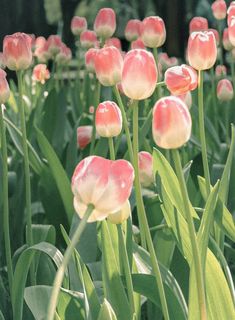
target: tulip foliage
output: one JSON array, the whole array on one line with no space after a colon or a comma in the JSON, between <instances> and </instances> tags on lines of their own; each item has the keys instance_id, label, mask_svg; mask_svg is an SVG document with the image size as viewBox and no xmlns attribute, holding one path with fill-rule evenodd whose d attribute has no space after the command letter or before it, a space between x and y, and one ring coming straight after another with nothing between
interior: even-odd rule
<instances>
[{"instance_id":1,"label":"tulip foliage","mask_svg":"<svg viewBox=\"0 0 235 320\"><path fill-rule=\"evenodd\" d=\"M163 19L156 16L147 17L142 21L131 18L124 29L124 35L129 44L128 52L122 51L122 41L115 36L117 24L115 10L104 7L98 12L93 24L89 26L85 17L73 17L70 27L75 39L76 53L70 50L58 35L51 35L47 39L19 32L5 37L0 58L0 148L0 206L1 212L0 235L0 319L7 320L55 319L66 320L138 320L149 319L182 320L235 320L235 292L233 283L235 258L234 244L235 236L234 216L235 212L234 184L235 176L234 87L235 83L234 54L234 37L235 5L233 0L227 9L225 1L215 0L210 9L219 26L227 17L227 28L212 31L205 17L194 17L189 24L189 38L184 59L170 58L163 48L167 35ZM16 73L17 82L8 77L8 69Z\"/></svg>"}]
</instances>

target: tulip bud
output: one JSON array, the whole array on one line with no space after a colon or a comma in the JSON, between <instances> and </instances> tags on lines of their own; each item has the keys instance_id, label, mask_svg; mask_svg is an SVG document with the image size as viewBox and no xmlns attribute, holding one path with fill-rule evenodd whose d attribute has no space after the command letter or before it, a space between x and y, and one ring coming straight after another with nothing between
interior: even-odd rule
<instances>
[{"instance_id":1,"label":"tulip bud","mask_svg":"<svg viewBox=\"0 0 235 320\"><path fill-rule=\"evenodd\" d=\"M117 49L121 51L122 49L121 43L120 39L113 37L114 38L110 38L105 41L105 47L108 47L113 46L117 48Z\"/></svg>"},{"instance_id":2,"label":"tulip bud","mask_svg":"<svg viewBox=\"0 0 235 320\"><path fill-rule=\"evenodd\" d=\"M88 72L94 73L95 71L95 57L97 53L98 50L93 48L90 48L85 54L85 64Z\"/></svg>"},{"instance_id":3,"label":"tulip bud","mask_svg":"<svg viewBox=\"0 0 235 320\"><path fill-rule=\"evenodd\" d=\"M219 81L217 87L217 96L218 100L223 101L221 102L226 102L232 100L234 95L232 83L227 79L223 79Z\"/></svg>"},{"instance_id":4,"label":"tulip bud","mask_svg":"<svg viewBox=\"0 0 235 320\"><path fill-rule=\"evenodd\" d=\"M206 18L200 17L195 17L191 19L189 26L189 31L190 33L195 32L204 31L208 30L208 22Z\"/></svg>"},{"instance_id":5,"label":"tulip bud","mask_svg":"<svg viewBox=\"0 0 235 320\"><path fill-rule=\"evenodd\" d=\"M140 26L140 31L141 37L146 47L155 48L161 47L164 43L166 39L166 33L164 21L159 17L155 16L150 16L152 17L146 17L142 22Z\"/></svg>"},{"instance_id":6,"label":"tulip bud","mask_svg":"<svg viewBox=\"0 0 235 320\"><path fill-rule=\"evenodd\" d=\"M213 2L211 6L212 11L215 18L215 19L220 20L226 19L225 18L227 13L227 9L226 2L223 0L217 0Z\"/></svg>"},{"instance_id":7,"label":"tulip bud","mask_svg":"<svg viewBox=\"0 0 235 320\"><path fill-rule=\"evenodd\" d=\"M119 135L122 129L122 116L121 111L115 102L110 101L106 101L104 102L99 104L96 111L95 120L96 130L98 134L102 137L114 137Z\"/></svg>"},{"instance_id":8,"label":"tulip bud","mask_svg":"<svg viewBox=\"0 0 235 320\"><path fill-rule=\"evenodd\" d=\"M63 42L60 48L60 50L57 54L55 58L56 63L60 65L66 65L71 61L72 57L72 53L69 47L67 47Z\"/></svg>"},{"instance_id":9,"label":"tulip bud","mask_svg":"<svg viewBox=\"0 0 235 320\"><path fill-rule=\"evenodd\" d=\"M155 89L158 77L156 64L153 55L149 52L145 50L139 49L135 49L128 52L125 57L124 60L122 74L122 88L126 96L132 99L136 100L140 100L145 99L151 96Z\"/></svg>"},{"instance_id":10,"label":"tulip bud","mask_svg":"<svg viewBox=\"0 0 235 320\"><path fill-rule=\"evenodd\" d=\"M86 18L77 16L75 16L72 18L71 25L71 29L72 33L76 36L78 36L84 31L87 29L87 23Z\"/></svg>"},{"instance_id":11,"label":"tulip bud","mask_svg":"<svg viewBox=\"0 0 235 320\"><path fill-rule=\"evenodd\" d=\"M127 200L119 211L116 212L109 215L108 216L107 218L110 223L115 224L120 224L127 220L131 214L131 208L129 200Z\"/></svg>"},{"instance_id":12,"label":"tulip bud","mask_svg":"<svg viewBox=\"0 0 235 320\"><path fill-rule=\"evenodd\" d=\"M235 16L235 3L231 2L228 8L227 13L227 24L229 27L232 18Z\"/></svg>"},{"instance_id":13,"label":"tulip bud","mask_svg":"<svg viewBox=\"0 0 235 320\"><path fill-rule=\"evenodd\" d=\"M91 141L92 135L93 127L89 125L84 125L86 126L81 126L77 128L77 142L78 146L80 149L84 149Z\"/></svg>"},{"instance_id":14,"label":"tulip bud","mask_svg":"<svg viewBox=\"0 0 235 320\"><path fill-rule=\"evenodd\" d=\"M124 32L125 36L125 37L127 40L127 41L131 42L137 39L140 35L140 29L141 21L137 19L132 19L128 21Z\"/></svg>"},{"instance_id":15,"label":"tulip bud","mask_svg":"<svg viewBox=\"0 0 235 320\"><path fill-rule=\"evenodd\" d=\"M225 65L217 65L215 69L215 71L216 77L220 78L219 77L227 75L227 69Z\"/></svg>"},{"instance_id":16,"label":"tulip bud","mask_svg":"<svg viewBox=\"0 0 235 320\"><path fill-rule=\"evenodd\" d=\"M27 34L17 32L19 33L14 33L13 35L9 35L5 36L3 43L3 53L6 66L11 70L15 70L15 71L28 69L27 68L31 65L32 61L31 41L30 37Z\"/></svg>"},{"instance_id":17,"label":"tulip bud","mask_svg":"<svg viewBox=\"0 0 235 320\"><path fill-rule=\"evenodd\" d=\"M138 164L139 170L140 182L143 187L149 187L150 185L154 183L153 163L153 160L152 155L148 152L142 151L138 153Z\"/></svg>"},{"instance_id":18,"label":"tulip bud","mask_svg":"<svg viewBox=\"0 0 235 320\"><path fill-rule=\"evenodd\" d=\"M62 42L60 36L56 35L50 35L47 41L48 45L48 50L49 52L52 56L57 54L60 50L60 48L62 44Z\"/></svg>"},{"instance_id":19,"label":"tulip bud","mask_svg":"<svg viewBox=\"0 0 235 320\"><path fill-rule=\"evenodd\" d=\"M108 216L120 210L124 205L128 199L132 189L134 177L134 170L131 164L125 160L118 160L114 161L96 156L89 156L81 161L77 166L72 177L72 191L74 195L74 206L75 210L79 215L82 218L89 204L93 204L94 208L91 215L87 221L90 222L103 220Z\"/></svg>"},{"instance_id":20,"label":"tulip bud","mask_svg":"<svg viewBox=\"0 0 235 320\"><path fill-rule=\"evenodd\" d=\"M92 47L95 47L95 45L97 41L97 37L95 32L90 30L86 30L82 32L80 36L80 40L81 44L82 47L88 49Z\"/></svg>"},{"instance_id":21,"label":"tulip bud","mask_svg":"<svg viewBox=\"0 0 235 320\"><path fill-rule=\"evenodd\" d=\"M4 70L0 69L0 105L3 104L9 99L10 95L10 91L8 83L6 77L6 72Z\"/></svg>"},{"instance_id":22,"label":"tulip bud","mask_svg":"<svg viewBox=\"0 0 235 320\"><path fill-rule=\"evenodd\" d=\"M50 73L48 69L47 68L46 64L39 64L34 67L33 72L32 79L37 82L41 82L39 83L44 84L46 80L48 80L50 77Z\"/></svg>"},{"instance_id":23,"label":"tulip bud","mask_svg":"<svg viewBox=\"0 0 235 320\"><path fill-rule=\"evenodd\" d=\"M233 47L229 39L228 28L225 28L223 31L223 46L225 50L230 51Z\"/></svg>"},{"instance_id":24,"label":"tulip bud","mask_svg":"<svg viewBox=\"0 0 235 320\"><path fill-rule=\"evenodd\" d=\"M198 84L197 73L192 67L186 65L182 65L180 66L175 66L168 69L165 73L165 82L168 89L173 95L178 95L183 94L189 91L196 89Z\"/></svg>"},{"instance_id":25,"label":"tulip bud","mask_svg":"<svg viewBox=\"0 0 235 320\"><path fill-rule=\"evenodd\" d=\"M123 63L123 59L121 54L119 50L115 47L106 47L97 51L97 53L95 57L95 67L96 75L98 79L103 86L111 86L115 85L121 81L121 75Z\"/></svg>"},{"instance_id":26,"label":"tulip bud","mask_svg":"<svg viewBox=\"0 0 235 320\"><path fill-rule=\"evenodd\" d=\"M206 31L202 32L194 32L189 36L188 47L188 57L189 63L194 69L199 70L205 70L209 69L215 64L217 56L217 50L216 43L214 35L211 31L208 32Z\"/></svg>"},{"instance_id":27,"label":"tulip bud","mask_svg":"<svg viewBox=\"0 0 235 320\"><path fill-rule=\"evenodd\" d=\"M153 119L152 128L153 138L156 144L160 147L166 149L172 149L179 148L189 140L191 133L191 117L186 104L179 98L172 96L162 98L156 102L153 111Z\"/></svg>"},{"instance_id":28,"label":"tulip bud","mask_svg":"<svg viewBox=\"0 0 235 320\"><path fill-rule=\"evenodd\" d=\"M142 39L140 38L139 38L136 40L131 42L131 47L132 51L134 49L146 49L146 48Z\"/></svg>"},{"instance_id":29,"label":"tulip bud","mask_svg":"<svg viewBox=\"0 0 235 320\"><path fill-rule=\"evenodd\" d=\"M178 99L179 98L187 105L188 109L190 109L192 105L192 96L191 91L189 91L183 94L177 95Z\"/></svg>"},{"instance_id":30,"label":"tulip bud","mask_svg":"<svg viewBox=\"0 0 235 320\"><path fill-rule=\"evenodd\" d=\"M100 9L95 19L94 26L94 30L98 36L99 37L103 39L105 39L109 38L114 34L116 27L116 15L113 9L109 8L103 8L101 9Z\"/></svg>"},{"instance_id":31,"label":"tulip bud","mask_svg":"<svg viewBox=\"0 0 235 320\"><path fill-rule=\"evenodd\" d=\"M231 42L232 46L235 46L235 15L233 18L232 16L230 23L228 27L228 31L229 41Z\"/></svg>"}]
</instances>

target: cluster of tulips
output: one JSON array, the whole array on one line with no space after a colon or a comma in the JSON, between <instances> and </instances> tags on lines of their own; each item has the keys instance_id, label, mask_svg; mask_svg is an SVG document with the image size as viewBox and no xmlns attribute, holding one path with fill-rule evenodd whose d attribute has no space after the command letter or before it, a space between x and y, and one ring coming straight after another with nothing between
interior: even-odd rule
<instances>
[{"instance_id":1,"label":"cluster of tulips","mask_svg":"<svg viewBox=\"0 0 235 320\"><path fill-rule=\"evenodd\" d=\"M36 248L32 224L32 151L38 159L36 138L30 141L26 130L33 130L28 124L34 116L33 127L38 136L38 144L45 147L43 164L50 168L65 207L73 204L74 211L78 214L80 221L70 240L65 230L61 230L67 245L58 267L46 306L45 316L46 320L61 319L73 319L59 316L61 299L69 267L74 260L82 286L82 298L74 293L73 285L66 287L71 299L82 299L81 319L95 319L140 320L143 315L143 306L146 302L156 304L155 316L160 319L230 320L235 318L234 309L235 295L229 268L224 257L224 240L234 241L235 229L232 215L227 208L231 168L234 155L234 129L230 130L231 116L231 103L234 98L233 87L235 83L234 65L235 45L235 1L231 2L228 9L224 0L216 0L211 8L220 30L208 29L208 21L202 17L194 17L189 24L189 36L185 59L187 64L179 64L179 60L164 53L161 48L167 38L163 19L156 16L147 17L142 21L135 19L128 21L125 30L125 38L131 44L128 53L122 52L121 41L113 36L116 29L116 15L112 8L104 8L99 11L94 22L94 30L88 30L86 18L75 16L71 22L71 30L76 40L76 58L72 58L71 50L64 44L58 35L52 35L47 39L21 33L5 36L3 43L3 52L0 57L0 102L2 106L0 120L1 138L4 238L9 292L14 319L23 319L23 304L27 273L20 284L18 279L21 260L13 268L10 234L8 180L8 150L6 127L14 127L8 116L8 107L11 103L12 95L6 77L5 67L17 72L18 88L15 92L20 122L19 134L24 163L26 234L26 248ZM71 189L67 189L66 174L48 136L44 136L40 122L48 111L42 108L53 89L58 96L65 87L68 106L65 122L70 121L75 132L79 163L72 168ZM76 247L88 223L96 223L102 257L102 282L100 295ZM160 224L156 228L166 228L170 234L173 246L170 250L167 262L159 261L159 253L150 228L146 195L156 199L160 206L155 214L160 214ZM213 131L226 146L227 158L223 173L215 184L211 182L211 162L216 161L206 137L207 125L213 123ZM189 266L188 299L187 303L179 285L169 270L174 250L176 245ZM199 177L200 197L200 207L196 209L187 182L193 159L200 152L204 178ZM36 261L31 259L27 268L29 284L36 286ZM203 96L205 87L210 96L210 120L205 116L204 103L207 97ZM26 94L33 102L31 109L26 111ZM230 77L224 62L224 49L231 71ZM224 108L225 122L221 124L219 108ZM146 275L152 277L139 282L137 275ZM222 26L227 16L228 28L223 30ZM148 293L148 286L153 286L152 293Z\"/></svg>"}]
</instances>

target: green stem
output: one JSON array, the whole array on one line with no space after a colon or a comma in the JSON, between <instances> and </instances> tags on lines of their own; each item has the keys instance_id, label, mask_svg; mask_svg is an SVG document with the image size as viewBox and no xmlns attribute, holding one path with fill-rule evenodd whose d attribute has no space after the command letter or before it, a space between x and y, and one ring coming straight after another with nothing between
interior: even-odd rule
<instances>
[{"instance_id":1,"label":"green stem","mask_svg":"<svg viewBox=\"0 0 235 320\"><path fill-rule=\"evenodd\" d=\"M154 247L151 236L144 205L142 195L139 175L138 158L138 153L139 149L138 144L138 101L134 101L133 106L133 164L135 172L135 182L134 180L136 197L137 210L139 222L142 245L145 245L145 240L149 250L153 273L155 277L156 283L159 293L162 310L165 320L169 320L169 316L167 304L161 275L156 253Z\"/></svg>"},{"instance_id":2,"label":"green stem","mask_svg":"<svg viewBox=\"0 0 235 320\"><path fill-rule=\"evenodd\" d=\"M58 269L55 277L51 295L47 313L47 320L54 320L54 316L56 311L57 304L60 290L60 288L62 284L65 272L72 255L75 247L80 239L81 236L86 226L88 218L89 218L94 208L95 207L91 204L89 205L88 205L87 209L82 219L71 240L71 242L67 248L63 257L62 263Z\"/></svg>"},{"instance_id":3,"label":"green stem","mask_svg":"<svg viewBox=\"0 0 235 320\"><path fill-rule=\"evenodd\" d=\"M6 257L7 271L9 285L10 293L11 298L12 296L13 273L12 261L11 256L11 244L10 240L9 219L9 213L8 190L8 176L7 153L6 130L6 128L3 119L4 112L3 109L4 105L0 106L1 110L0 119L0 130L1 140L2 162L2 186L3 208L3 225L4 237Z\"/></svg>"},{"instance_id":4,"label":"green stem","mask_svg":"<svg viewBox=\"0 0 235 320\"><path fill-rule=\"evenodd\" d=\"M218 121L217 103L216 98L216 90L215 79L215 75L214 68L212 68L210 69L212 84L211 89L213 102L214 120L213 118L215 128L217 133L219 134Z\"/></svg>"},{"instance_id":5,"label":"green stem","mask_svg":"<svg viewBox=\"0 0 235 320\"><path fill-rule=\"evenodd\" d=\"M218 26L219 36L219 40L220 56L220 64L223 65L223 45L222 40L223 34L222 36L223 28L223 22L221 20L217 20Z\"/></svg>"},{"instance_id":6,"label":"green stem","mask_svg":"<svg viewBox=\"0 0 235 320\"><path fill-rule=\"evenodd\" d=\"M159 82L161 79L161 76L158 64L158 53L157 48L154 47L153 49L153 53L155 60L156 66L157 68L158 78ZM164 81L162 82L160 82L157 83L155 92L157 93L155 97L154 95L155 100L160 99L161 95L161 88L159 88L163 85L165 85Z\"/></svg>"},{"instance_id":7,"label":"green stem","mask_svg":"<svg viewBox=\"0 0 235 320\"><path fill-rule=\"evenodd\" d=\"M100 101L101 84L97 79L96 92L94 107L95 109L93 115L92 131L92 135L90 149L90 155L92 155L94 154L95 142L96 133L95 118L96 110Z\"/></svg>"},{"instance_id":8,"label":"green stem","mask_svg":"<svg viewBox=\"0 0 235 320\"><path fill-rule=\"evenodd\" d=\"M194 265L194 270L197 283L198 299L200 311L200 320L204 320L207 319L206 304L204 281L201 260L194 226L193 219L191 213L188 194L186 185L183 173L180 157L178 149L173 149L172 154L175 166L176 172L179 182L183 200L184 202L184 208L186 216L188 228L189 235L191 243L192 255L192 262Z\"/></svg>"},{"instance_id":9,"label":"green stem","mask_svg":"<svg viewBox=\"0 0 235 320\"><path fill-rule=\"evenodd\" d=\"M226 133L226 137L225 141L226 141L228 148L230 145L230 105L228 102L225 107L226 108L225 113L225 123Z\"/></svg>"},{"instance_id":10,"label":"green stem","mask_svg":"<svg viewBox=\"0 0 235 320\"><path fill-rule=\"evenodd\" d=\"M111 160L115 160L115 151L114 146L113 139L114 138L110 137L108 139L110 154L110 158Z\"/></svg>"},{"instance_id":11,"label":"green stem","mask_svg":"<svg viewBox=\"0 0 235 320\"><path fill-rule=\"evenodd\" d=\"M204 114L203 97L203 71L199 69L198 88L198 98L199 118L199 125L200 137L202 152L202 157L203 167L206 183L206 188L207 196L209 195L210 191L210 176L208 163L207 154L206 140L205 133Z\"/></svg>"}]
</instances>

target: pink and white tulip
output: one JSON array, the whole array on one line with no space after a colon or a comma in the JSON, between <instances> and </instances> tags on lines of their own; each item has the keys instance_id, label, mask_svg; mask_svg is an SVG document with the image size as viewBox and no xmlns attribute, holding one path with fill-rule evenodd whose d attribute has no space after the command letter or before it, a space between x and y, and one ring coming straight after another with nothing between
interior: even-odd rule
<instances>
[{"instance_id":1,"label":"pink and white tulip","mask_svg":"<svg viewBox=\"0 0 235 320\"><path fill-rule=\"evenodd\" d=\"M77 143L79 148L82 149L83 149L91 142L92 136L93 127L90 125L84 125L86 126L81 126L77 128Z\"/></svg>"},{"instance_id":2,"label":"pink and white tulip","mask_svg":"<svg viewBox=\"0 0 235 320\"><path fill-rule=\"evenodd\" d=\"M166 39L166 33L164 21L160 17L156 16L149 16L151 17L146 17L142 22L140 26L140 34L143 41L146 47L155 48L161 47L164 43Z\"/></svg>"},{"instance_id":3,"label":"pink and white tulip","mask_svg":"<svg viewBox=\"0 0 235 320\"><path fill-rule=\"evenodd\" d=\"M7 74L6 73L4 70L0 69L0 105L3 104L9 99L10 95L10 91L8 83L6 77Z\"/></svg>"},{"instance_id":4,"label":"pink and white tulip","mask_svg":"<svg viewBox=\"0 0 235 320\"><path fill-rule=\"evenodd\" d=\"M88 49L96 46L97 41L97 37L95 32L90 30L86 30L82 32L80 36L80 42L82 47Z\"/></svg>"},{"instance_id":5,"label":"pink and white tulip","mask_svg":"<svg viewBox=\"0 0 235 320\"><path fill-rule=\"evenodd\" d=\"M138 39L140 35L140 29L141 21L137 19L130 19L127 23L126 27L125 28L125 32L124 30L125 37L127 41L131 42Z\"/></svg>"},{"instance_id":6,"label":"pink and white tulip","mask_svg":"<svg viewBox=\"0 0 235 320\"><path fill-rule=\"evenodd\" d=\"M193 32L205 31L208 30L208 22L206 18L200 17L195 17L191 19L189 26L189 33L191 34Z\"/></svg>"},{"instance_id":7,"label":"pink and white tulip","mask_svg":"<svg viewBox=\"0 0 235 320\"><path fill-rule=\"evenodd\" d=\"M103 8L101 9L100 9L95 19L94 26L94 31L96 32L97 36L103 39L107 39L111 37L114 33L116 29L116 15L113 9L109 8Z\"/></svg>"},{"instance_id":8,"label":"pink and white tulip","mask_svg":"<svg viewBox=\"0 0 235 320\"><path fill-rule=\"evenodd\" d=\"M220 20L222 20L226 18L227 12L227 6L225 1L223 0L217 0L213 2L211 6L212 11L215 18L215 19Z\"/></svg>"},{"instance_id":9,"label":"pink and white tulip","mask_svg":"<svg viewBox=\"0 0 235 320\"><path fill-rule=\"evenodd\" d=\"M33 70L32 79L33 80L36 82L40 82L41 84L45 84L46 80L48 80L50 77L50 73L48 69L47 68L46 64L39 64L35 66Z\"/></svg>"},{"instance_id":10,"label":"pink and white tulip","mask_svg":"<svg viewBox=\"0 0 235 320\"><path fill-rule=\"evenodd\" d=\"M217 96L218 100L219 100L223 102L231 101L233 99L234 93L232 82L227 79L223 79L219 81L217 87Z\"/></svg>"},{"instance_id":11,"label":"pink and white tulip","mask_svg":"<svg viewBox=\"0 0 235 320\"><path fill-rule=\"evenodd\" d=\"M84 31L87 29L87 22L86 18L78 16L74 16L72 19L71 24L71 29L72 33L76 36L78 36Z\"/></svg>"},{"instance_id":12,"label":"pink and white tulip","mask_svg":"<svg viewBox=\"0 0 235 320\"><path fill-rule=\"evenodd\" d=\"M143 151L142 151L138 153L138 164L139 170L140 182L143 187L148 187L154 183L153 163L153 159L152 155L149 152Z\"/></svg>"}]
</instances>

